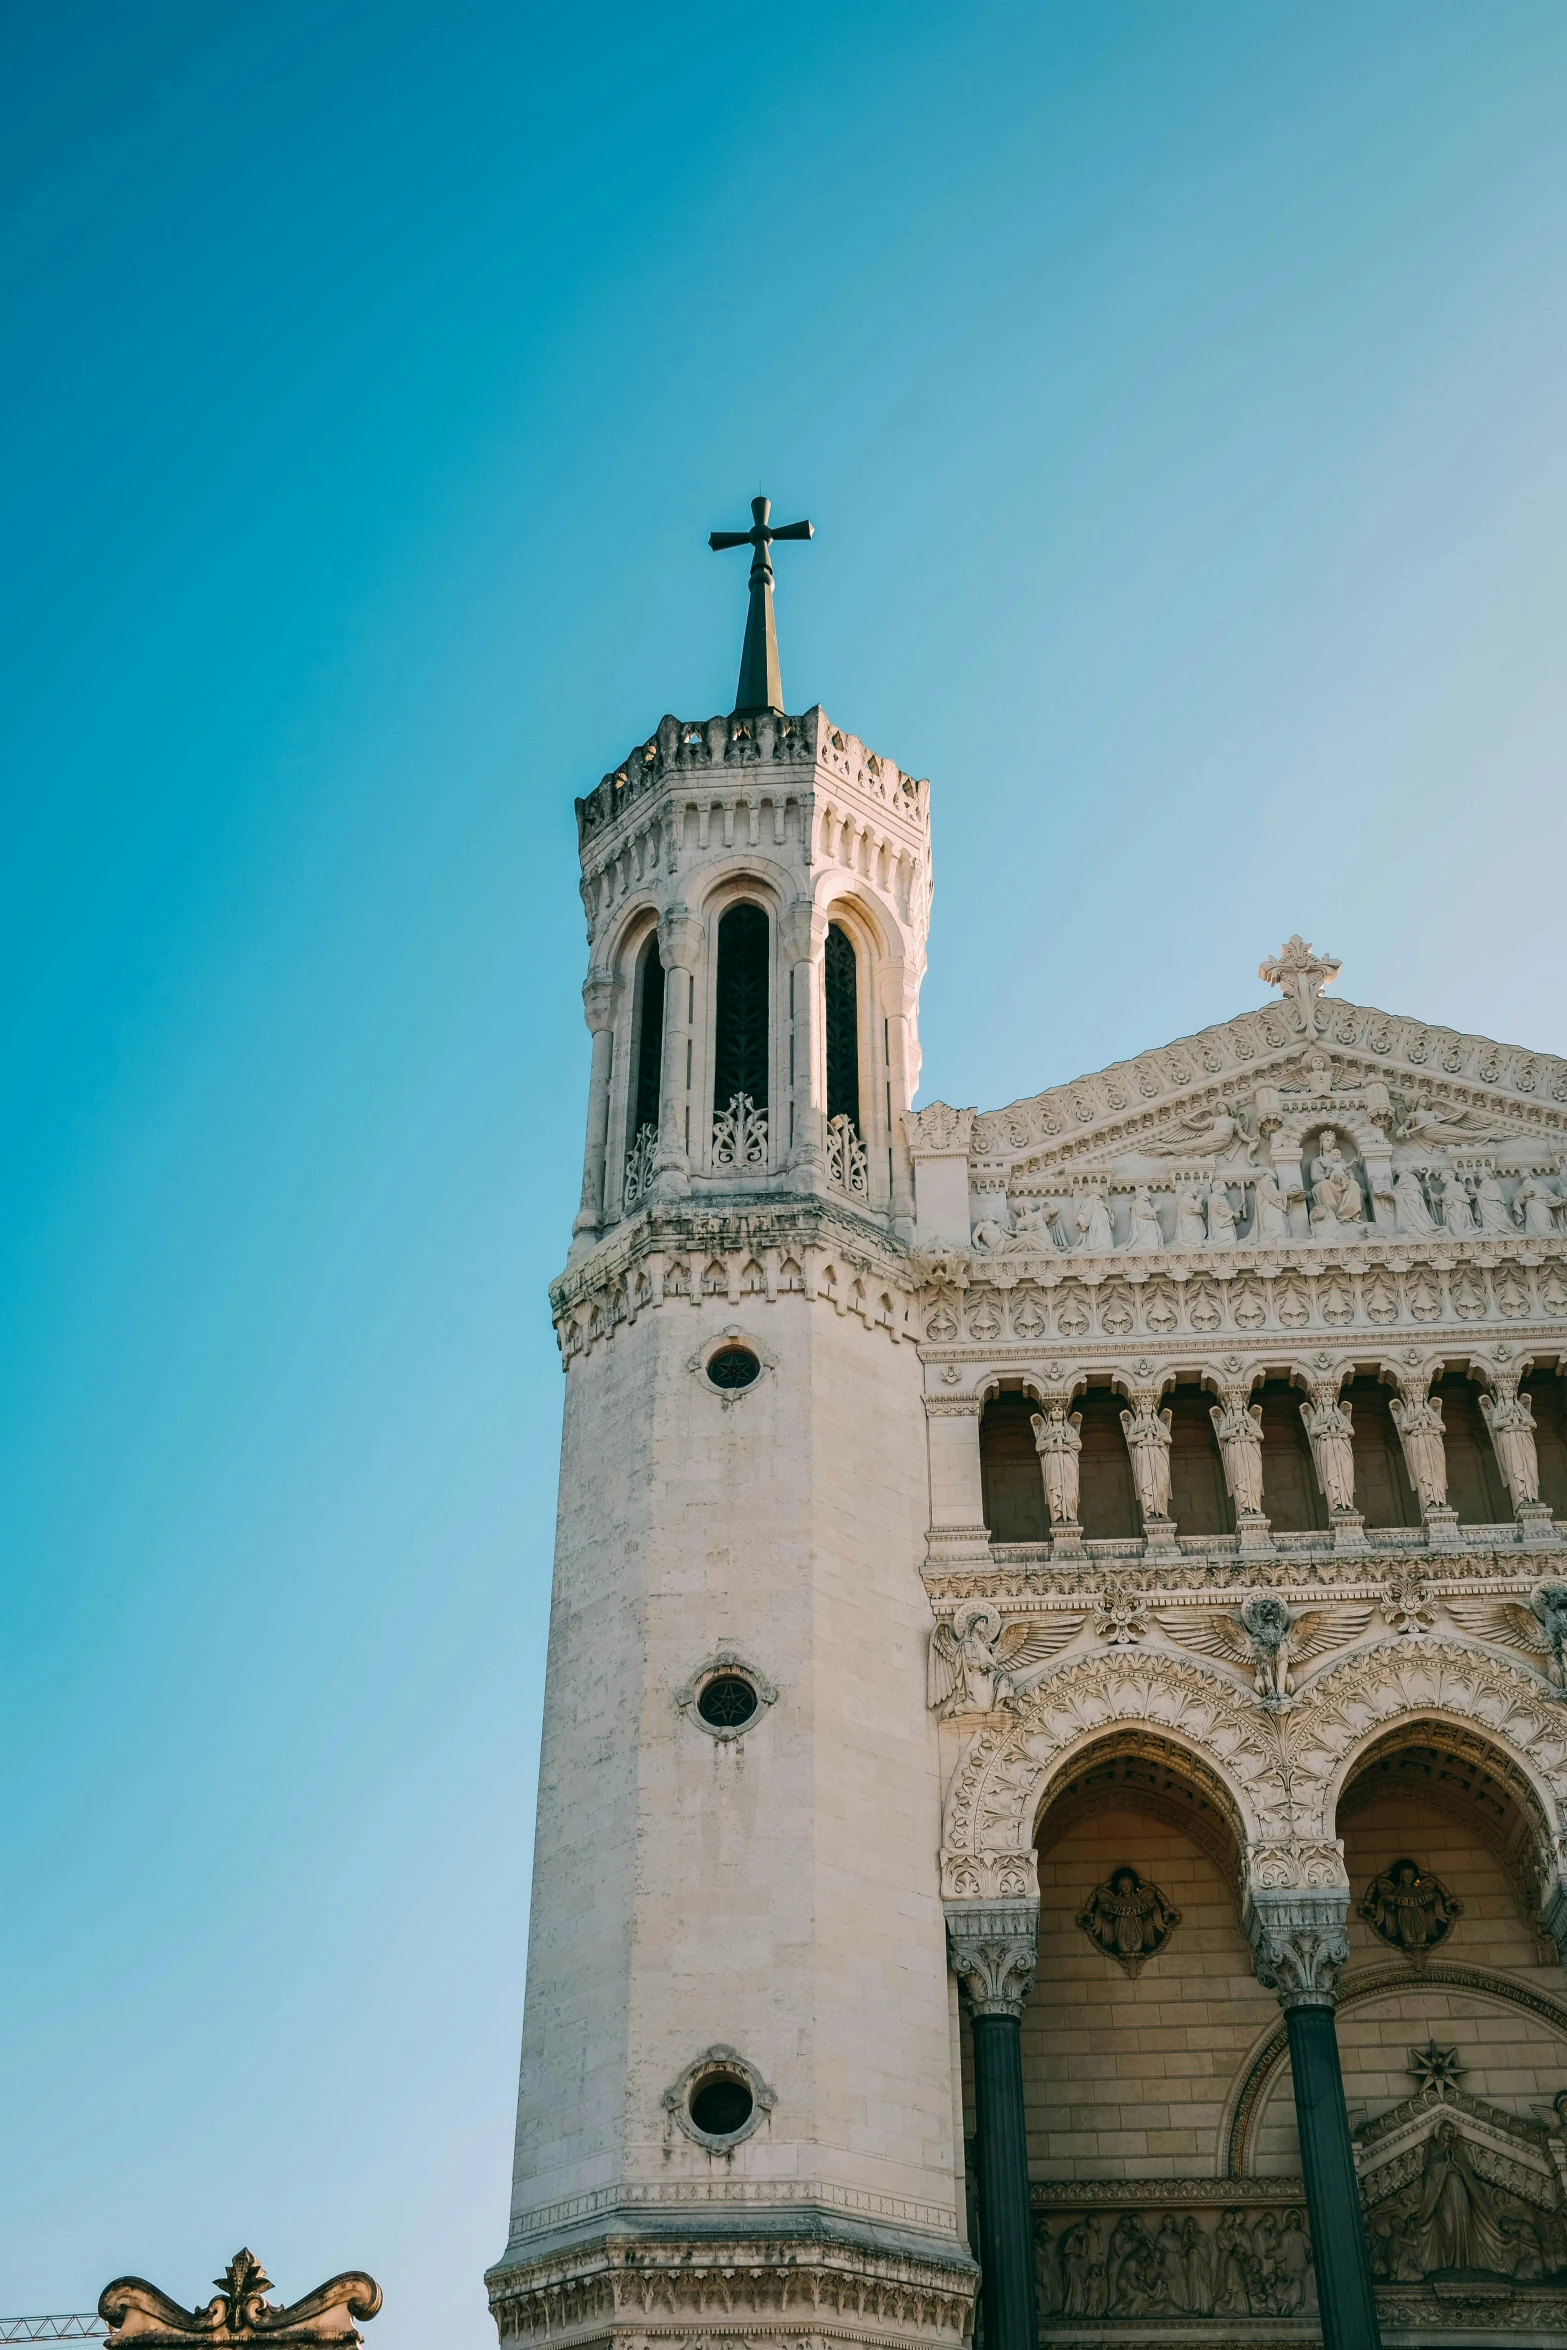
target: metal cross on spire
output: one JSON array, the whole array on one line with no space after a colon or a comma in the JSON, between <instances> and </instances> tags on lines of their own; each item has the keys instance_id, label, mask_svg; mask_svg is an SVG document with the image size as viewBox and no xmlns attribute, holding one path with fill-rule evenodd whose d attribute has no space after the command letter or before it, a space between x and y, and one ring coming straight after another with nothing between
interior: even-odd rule
<instances>
[{"instance_id":1,"label":"metal cross on spire","mask_svg":"<svg viewBox=\"0 0 1567 2350\"><path fill-rule=\"evenodd\" d=\"M749 605L734 714L738 716L767 710L784 711L773 605L773 573L769 550L773 540L809 540L814 534L809 520L775 528L769 525L770 501L761 495L752 500L753 528L745 532L712 532L708 542L715 552L749 544L754 551L749 577Z\"/></svg>"}]
</instances>

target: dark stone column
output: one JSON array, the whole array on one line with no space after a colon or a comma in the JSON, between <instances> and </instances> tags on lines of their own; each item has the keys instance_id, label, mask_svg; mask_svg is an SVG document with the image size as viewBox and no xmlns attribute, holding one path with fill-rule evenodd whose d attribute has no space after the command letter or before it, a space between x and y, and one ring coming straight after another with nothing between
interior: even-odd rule
<instances>
[{"instance_id":1,"label":"dark stone column","mask_svg":"<svg viewBox=\"0 0 1567 2350\"><path fill-rule=\"evenodd\" d=\"M1337 2045L1334 2015L1339 1974L1349 1952L1344 1929L1348 1892L1253 1894L1248 1904L1248 1927L1256 1954L1258 1979L1277 1991L1286 2021L1324 2350L1380 2350L1380 2336Z\"/></svg>"},{"instance_id":2,"label":"dark stone column","mask_svg":"<svg viewBox=\"0 0 1567 2350\"><path fill-rule=\"evenodd\" d=\"M1020 2040L1021 2013L1037 1961L1037 1902L1011 1902L948 1907L947 1918L950 1961L965 1991L971 2015L974 2062L979 2259L986 2350L1038 2350L1038 2327Z\"/></svg>"}]
</instances>

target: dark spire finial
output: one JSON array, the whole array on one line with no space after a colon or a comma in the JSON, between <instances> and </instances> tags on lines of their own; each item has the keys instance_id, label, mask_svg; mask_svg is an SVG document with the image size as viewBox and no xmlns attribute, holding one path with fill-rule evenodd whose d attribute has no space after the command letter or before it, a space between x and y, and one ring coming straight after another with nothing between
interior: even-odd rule
<instances>
[{"instance_id":1,"label":"dark spire finial","mask_svg":"<svg viewBox=\"0 0 1567 2350\"><path fill-rule=\"evenodd\" d=\"M773 574L769 550L773 540L809 540L814 534L809 520L775 528L769 525L770 501L762 495L752 499L753 528L745 532L712 532L708 543L715 552L747 544L754 550L749 579L749 607L734 712L736 716L767 710L784 711L773 605Z\"/></svg>"}]
</instances>

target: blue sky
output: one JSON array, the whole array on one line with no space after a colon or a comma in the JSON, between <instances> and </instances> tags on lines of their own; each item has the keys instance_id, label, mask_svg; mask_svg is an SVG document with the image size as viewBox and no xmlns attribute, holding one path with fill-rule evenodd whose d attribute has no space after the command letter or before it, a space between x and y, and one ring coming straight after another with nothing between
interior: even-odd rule
<instances>
[{"instance_id":1,"label":"blue sky","mask_svg":"<svg viewBox=\"0 0 1567 2350\"><path fill-rule=\"evenodd\" d=\"M571 10L410 0L214 7L23 3L0 26L5 606L0 1442L4 1885L0 2313L86 2307L126 2267L191 2298L243 2240L290 2295L353 2263L386 2285L379 2350L492 2342L478 2276L503 2244L560 1387L545 1301L575 1206L587 1053L571 801L658 721L728 707L743 623L743 562L705 551L760 488L819 535L778 555L784 686L932 781L938 888L924 1011L925 1095L995 1104L1258 1001L1257 960L1296 927L1343 959L1347 995L1563 1051L1567 14L1549 5L1237 2Z\"/></svg>"}]
</instances>

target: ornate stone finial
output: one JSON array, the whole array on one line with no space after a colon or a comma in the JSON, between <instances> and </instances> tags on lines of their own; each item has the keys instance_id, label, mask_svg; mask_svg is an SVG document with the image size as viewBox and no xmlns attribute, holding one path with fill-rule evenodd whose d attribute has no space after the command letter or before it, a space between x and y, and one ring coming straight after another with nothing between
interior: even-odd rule
<instances>
[{"instance_id":1,"label":"ornate stone finial","mask_svg":"<svg viewBox=\"0 0 1567 2350\"><path fill-rule=\"evenodd\" d=\"M711 532L709 546L716 552L747 544L753 548L753 557L749 577L749 608L733 716L751 715L766 710L784 712L773 603L774 576L768 551L773 540L809 540L814 534L809 520L774 528L769 524L770 500L761 496L752 499L753 528L745 532Z\"/></svg>"},{"instance_id":2,"label":"ornate stone finial","mask_svg":"<svg viewBox=\"0 0 1567 2350\"><path fill-rule=\"evenodd\" d=\"M104 2287L97 2310L109 2328L108 2345L137 2344L139 2350L190 2350L199 2343L206 2350L228 2350L229 2345L286 2344L293 2350L312 2350L315 2345L345 2346L363 2343L354 2320L369 2320L379 2312L383 2300L379 2286L365 2272L342 2272L294 2304L276 2308L264 2298L272 2283L248 2247L240 2249L217 2280L218 2294L203 2308L187 2310L144 2279L127 2275Z\"/></svg>"},{"instance_id":3,"label":"ornate stone finial","mask_svg":"<svg viewBox=\"0 0 1567 2350\"><path fill-rule=\"evenodd\" d=\"M1338 975L1342 964L1331 956L1318 957L1300 934L1294 934L1285 943L1278 955L1260 963L1258 974L1265 982L1280 989L1286 997L1293 996L1299 1010L1304 1030L1309 1035L1315 1032L1315 1007L1323 989Z\"/></svg>"}]
</instances>

